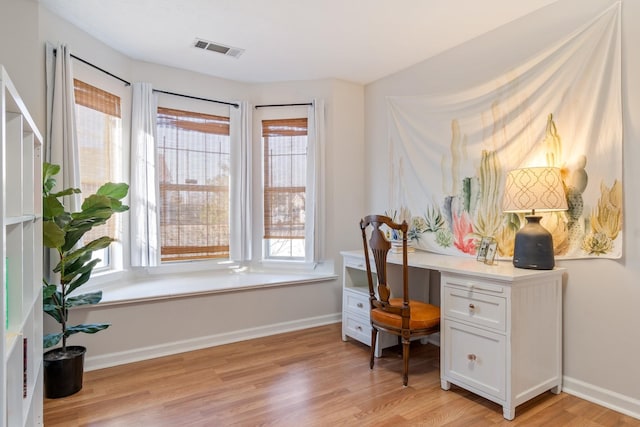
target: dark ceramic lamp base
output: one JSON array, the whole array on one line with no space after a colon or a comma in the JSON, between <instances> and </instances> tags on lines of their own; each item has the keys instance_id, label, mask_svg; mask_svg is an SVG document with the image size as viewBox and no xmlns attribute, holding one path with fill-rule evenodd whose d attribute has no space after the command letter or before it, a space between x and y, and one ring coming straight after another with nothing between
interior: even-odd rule
<instances>
[{"instance_id":1,"label":"dark ceramic lamp base","mask_svg":"<svg viewBox=\"0 0 640 427\"><path fill-rule=\"evenodd\" d=\"M518 268L545 270L549 270L553 269L555 265L553 243L552 236L540 223L541 216L531 216L526 216L527 222L524 227L517 232L515 240L514 250L513 265Z\"/></svg>"}]
</instances>

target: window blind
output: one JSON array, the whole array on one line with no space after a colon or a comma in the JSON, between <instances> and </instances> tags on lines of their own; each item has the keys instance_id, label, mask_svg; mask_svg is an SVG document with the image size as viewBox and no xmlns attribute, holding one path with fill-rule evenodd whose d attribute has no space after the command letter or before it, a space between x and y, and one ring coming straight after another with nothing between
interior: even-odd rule
<instances>
[{"instance_id":1,"label":"window blind","mask_svg":"<svg viewBox=\"0 0 640 427\"><path fill-rule=\"evenodd\" d=\"M229 206L230 154L229 117L219 116L159 107L157 119L157 133L160 203L160 237L162 261L180 261L213 258L227 258L229 254Z\"/></svg>"},{"instance_id":2,"label":"window blind","mask_svg":"<svg viewBox=\"0 0 640 427\"><path fill-rule=\"evenodd\" d=\"M74 89L75 103L92 109L114 117L121 118L121 106L120 97L84 82L74 78Z\"/></svg>"},{"instance_id":3,"label":"window blind","mask_svg":"<svg viewBox=\"0 0 640 427\"><path fill-rule=\"evenodd\" d=\"M74 92L76 108L76 127L78 142L80 162L80 180L83 199L95 193L102 184L115 181L112 175L115 146L120 145L122 131L121 126L121 99L116 95L74 78ZM91 230L83 238L88 242L103 236L116 237L116 218L111 218L107 223Z\"/></svg>"},{"instance_id":4,"label":"window blind","mask_svg":"<svg viewBox=\"0 0 640 427\"><path fill-rule=\"evenodd\" d=\"M305 239L305 208L307 161L307 118L295 118L293 119L266 120L262 121L262 132L264 147L264 239Z\"/></svg>"}]
</instances>

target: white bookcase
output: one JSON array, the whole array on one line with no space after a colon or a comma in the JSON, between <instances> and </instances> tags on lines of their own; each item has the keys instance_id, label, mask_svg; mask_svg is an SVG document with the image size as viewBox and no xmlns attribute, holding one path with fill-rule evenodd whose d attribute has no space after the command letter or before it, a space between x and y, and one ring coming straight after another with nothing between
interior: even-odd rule
<instances>
[{"instance_id":1,"label":"white bookcase","mask_svg":"<svg viewBox=\"0 0 640 427\"><path fill-rule=\"evenodd\" d=\"M42 241L41 158L42 138L26 108L4 68L0 64L0 135L2 147L0 153L1 201L1 250L0 275L2 284L0 288L1 314L0 352L2 359L0 366L0 426L31 426L43 424L42 363L43 312L42 307Z\"/></svg>"}]
</instances>

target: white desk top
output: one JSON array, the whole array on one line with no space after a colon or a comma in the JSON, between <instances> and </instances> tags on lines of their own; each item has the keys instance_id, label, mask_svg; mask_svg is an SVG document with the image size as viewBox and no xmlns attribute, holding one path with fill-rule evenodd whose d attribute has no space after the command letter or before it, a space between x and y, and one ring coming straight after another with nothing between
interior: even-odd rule
<instances>
[{"instance_id":1,"label":"white desk top","mask_svg":"<svg viewBox=\"0 0 640 427\"><path fill-rule=\"evenodd\" d=\"M408 263L410 267L420 268L460 274L467 274L496 280L509 281L516 281L543 277L547 275L556 275L566 269L556 267L552 270L539 270L518 268L514 267L511 260L498 260L492 265L488 265L478 261L474 258L470 257L461 257L438 254L418 250L408 254ZM362 249L358 250L346 251L341 251L341 255L351 257L362 259L364 258ZM394 253L389 253L387 261L393 264L402 264L402 254Z\"/></svg>"}]
</instances>

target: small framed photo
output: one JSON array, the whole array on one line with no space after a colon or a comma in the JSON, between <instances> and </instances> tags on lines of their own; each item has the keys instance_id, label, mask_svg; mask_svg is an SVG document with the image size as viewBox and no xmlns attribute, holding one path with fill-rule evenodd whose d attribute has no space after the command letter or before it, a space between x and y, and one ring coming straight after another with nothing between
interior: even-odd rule
<instances>
[{"instance_id":1,"label":"small framed photo","mask_svg":"<svg viewBox=\"0 0 640 427\"><path fill-rule=\"evenodd\" d=\"M494 241L492 237L483 237L480 242L478 249L477 256L477 261L484 262L486 261L488 249L490 244Z\"/></svg>"},{"instance_id":2,"label":"small framed photo","mask_svg":"<svg viewBox=\"0 0 640 427\"><path fill-rule=\"evenodd\" d=\"M484 262L488 265L493 265L495 262L495 258L497 250L497 243L494 239L489 244L487 248L486 256Z\"/></svg>"}]
</instances>

